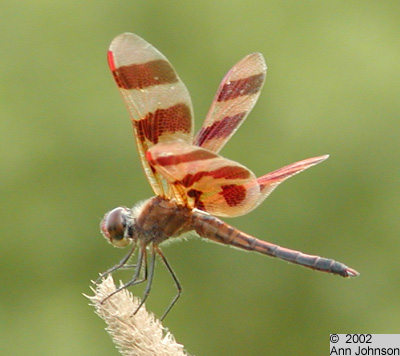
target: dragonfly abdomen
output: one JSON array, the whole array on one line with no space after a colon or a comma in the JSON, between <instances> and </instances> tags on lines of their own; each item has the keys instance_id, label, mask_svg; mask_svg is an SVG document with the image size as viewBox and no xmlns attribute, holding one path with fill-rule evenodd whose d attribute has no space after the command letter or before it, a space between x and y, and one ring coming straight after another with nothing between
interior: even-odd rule
<instances>
[{"instance_id":1,"label":"dragonfly abdomen","mask_svg":"<svg viewBox=\"0 0 400 356\"><path fill-rule=\"evenodd\" d=\"M258 239L235 228L215 217L194 212L193 229L202 237L207 238L220 243L230 245L244 250L253 251L266 255L284 260L291 263L298 264L311 269L339 275L345 277L354 277L360 274L356 271L341 263L334 260L318 256L305 254L299 251L289 249Z\"/></svg>"}]
</instances>

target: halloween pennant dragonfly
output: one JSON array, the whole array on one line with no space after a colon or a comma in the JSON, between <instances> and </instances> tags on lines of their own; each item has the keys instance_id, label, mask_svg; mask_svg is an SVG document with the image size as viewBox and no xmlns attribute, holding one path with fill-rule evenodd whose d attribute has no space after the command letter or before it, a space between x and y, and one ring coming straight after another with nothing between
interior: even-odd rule
<instances>
[{"instance_id":1,"label":"halloween pennant dragonfly","mask_svg":"<svg viewBox=\"0 0 400 356\"><path fill-rule=\"evenodd\" d=\"M229 225L216 217L233 217L245 214L253 210L282 182L292 176L327 159L328 155L306 159L289 165L257 178L251 170L236 162L222 157L218 153L243 122L257 101L265 79L267 69L263 56L259 53L250 54L237 63L223 78L204 123L197 135L193 135L193 111L189 92L166 57L150 44L135 34L125 33L115 38L111 43L108 54L109 66L129 112L142 165L148 180L156 195L132 208L118 207L105 214L101 224L101 232L116 247L124 247L132 242L132 249L118 264L105 272L104 276L126 265L137 246L138 258L133 278L115 291L146 281L147 285L142 300L142 305L150 293L154 272L156 255L160 256L172 277L178 291L162 318L167 314L179 297L182 289L179 281L159 246L165 240L178 237L185 233L193 230L201 237L249 251L257 252L316 270L337 274L344 277L356 277L358 272L337 261L292 250L255 238ZM149 250L151 258L148 265L147 256Z\"/></svg>"}]
</instances>

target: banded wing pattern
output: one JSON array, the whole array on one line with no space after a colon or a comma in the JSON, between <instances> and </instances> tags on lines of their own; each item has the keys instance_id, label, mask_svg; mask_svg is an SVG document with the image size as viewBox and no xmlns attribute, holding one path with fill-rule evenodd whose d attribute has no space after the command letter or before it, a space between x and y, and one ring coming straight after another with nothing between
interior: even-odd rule
<instances>
[{"instance_id":1,"label":"banded wing pattern","mask_svg":"<svg viewBox=\"0 0 400 356\"><path fill-rule=\"evenodd\" d=\"M283 181L328 158L328 155L307 159L284 167L256 179L253 172L244 166L234 161L226 159L205 149L189 145L184 142L176 142L170 143L158 144L149 149L146 156L151 166L166 179L176 193L175 196L179 204L204 211L212 215L224 217L232 217L246 214L255 208Z\"/></svg>"},{"instance_id":2,"label":"banded wing pattern","mask_svg":"<svg viewBox=\"0 0 400 356\"><path fill-rule=\"evenodd\" d=\"M212 104L201 129L195 137L194 144L214 152L218 153L243 122L256 103L265 80L267 67L261 53L254 53L247 56L237 63L226 75L223 79L215 96Z\"/></svg>"},{"instance_id":3,"label":"banded wing pattern","mask_svg":"<svg viewBox=\"0 0 400 356\"><path fill-rule=\"evenodd\" d=\"M176 192L180 192L174 196L184 197L185 201L179 203L192 209L196 208L216 216L237 216L253 209L259 198L260 188L255 176L249 169L238 163L224 158L208 150L181 142L172 142L153 146L147 153L147 158L151 166L166 179ZM248 184L253 182L257 184Z\"/></svg>"},{"instance_id":4,"label":"banded wing pattern","mask_svg":"<svg viewBox=\"0 0 400 356\"><path fill-rule=\"evenodd\" d=\"M332 273L346 277L356 277L358 272L339 262L289 249L258 239L239 230L220 220L216 216L229 217L243 215L253 210L283 181L327 159L328 155L309 158L283 167L257 178L251 170L236 162L222 157L219 152L243 122L256 103L265 80L267 68L262 55L258 53L250 54L237 63L226 75L220 84L204 123L197 135L193 139L193 111L189 93L170 63L157 49L136 35L125 33L113 40L108 53L109 66L129 112L141 161L147 177L156 195L132 208L118 207L105 214L101 224L101 231L108 241L118 247L123 247L132 242L132 249L118 264L105 272L104 276L126 265L130 257L138 246L138 257L133 278L116 290L113 294L124 288L148 280L141 306L150 293L157 254L161 258L172 277L178 292L161 319L167 314L179 297L182 289L178 279L159 246L163 241L193 230L201 237L247 250L278 258L316 270ZM147 255L150 251L151 255L148 263Z\"/></svg>"},{"instance_id":5,"label":"banded wing pattern","mask_svg":"<svg viewBox=\"0 0 400 356\"><path fill-rule=\"evenodd\" d=\"M109 49L108 56L109 65L115 80L130 114L140 158L147 177L153 189L157 195L169 197L163 178L151 169L145 157L147 150L155 144L166 141L181 140L191 143L193 134L193 111L190 96L187 89L168 60L154 47L140 37L130 33L125 33L114 39Z\"/></svg>"}]
</instances>

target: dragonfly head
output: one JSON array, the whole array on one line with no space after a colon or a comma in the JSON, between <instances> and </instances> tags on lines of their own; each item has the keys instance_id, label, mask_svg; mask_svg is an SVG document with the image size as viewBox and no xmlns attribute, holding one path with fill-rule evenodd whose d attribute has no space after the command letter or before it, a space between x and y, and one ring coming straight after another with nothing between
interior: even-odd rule
<instances>
[{"instance_id":1,"label":"dragonfly head","mask_svg":"<svg viewBox=\"0 0 400 356\"><path fill-rule=\"evenodd\" d=\"M133 219L132 214L132 210L125 207L118 207L105 214L104 218L102 220L100 225L101 231L104 237L112 244L117 247L126 247L132 240L132 227Z\"/></svg>"}]
</instances>

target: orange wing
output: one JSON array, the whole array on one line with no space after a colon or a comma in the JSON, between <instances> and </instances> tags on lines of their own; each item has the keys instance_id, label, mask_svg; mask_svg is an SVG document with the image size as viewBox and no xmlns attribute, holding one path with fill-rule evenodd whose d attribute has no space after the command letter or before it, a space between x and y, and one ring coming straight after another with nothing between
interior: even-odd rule
<instances>
[{"instance_id":1,"label":"orange wing","mask_svg":"<svg viewBox=\"0 0 400 356\"><path fill-rule=\"evenodd\" d=\"M267 68L262 54L258 53L254 53L247 56L237 63L232 68L225 76L220 84L204 123L194 140L194 144L214 152L218 153L243 122L256 103L265 80Z\"/></svg>"},{"instance_id":2,"label":"orange wing","mask_svg":"<svg viewBox=\"0 0 400 356\"><path fill-rule=\"evenodd\" d=\"M217 153L235 132L256 103L266 75L266 66L262 55L258 53L251 54L240 61L228 72L221 83L202 128L193 142L193 112L189 93L170 63L160 52L147 42L134 34L126 33L114 39L110 46L108 57L110 68L130 114L140 156L147 177L155 193L166 198L174 198L179 204L199 209L217 216L236 216L246 214L257 206L284 180L326 159L328 155L307 159L284 167L258 178L248 169L239 163L221 157Z\"/></svg>"},{"instance_id":3,"label":"orange wing","mask_svg":"<svg viewBox=\"0 0 400 356\"><path fill-rule=\"evenodd\" d=\"M135 34L125 33L115 38L111 43L108 54L108 59L110 68L130 114L140 158L147 177L156 194L165 197L170 197L169 187L159 174L151 169L145 157L147 150L154 145L166 141L181 140L192 143L193 131L193 111L190 96L187 89L166 57L150 44Z\"/></svg>"},{"instance_id":4,"label":"orange wing","mask_svg":"<svg viewBox=\"0 0 400 356\"><path fill-rule=\"evenodd\" d=\"M283 181L326 159L328 155L311 158L291 164L258 178L249 169L234 161L226 159L217 154L205 149L188 144L183 141L169 143L160 143L149 149L146 156L151 166L164 177L173 188L175 196L179 204L204 211L215 216L232 217L246 214L255 208Z\"/></svg>"},{"instance_id":5,"label":"orange wing","mask_svg":"<svg viewBox=\"0 0 400 356\"><path fill-rule=\"evenodd\" d=\"M188 144L182 140L171 143L161 143L154 146L149 149L146 156L151 166L157 172L163 176L173 188L175 197L178 203L192 208L196 208L217 216L234 216L243 214L248 211L252 210L257 203L261 192L259 184L248 184L252 182L257 182L255 175L248 169L236 162L224 158L208 150Z\"/></svg>"},{"instance_id":6,"label":"orange wing","mask_svg":"<svg viewBox=\"0 0 400 356\"><path fill-rule=\"evenodd\" d=\"M261 177L257 178L257 182L260 186L261 195L257 204L258 205L282 182L287 179L329 158L329 155L323 155L311 158L310 158L296 162L278 169Z\"/></svg>"}]
</instances>

